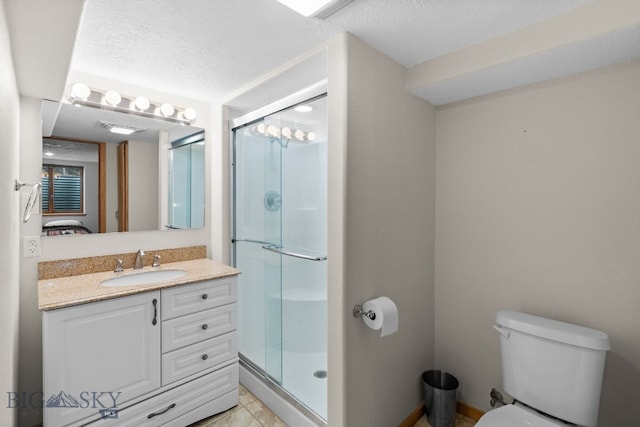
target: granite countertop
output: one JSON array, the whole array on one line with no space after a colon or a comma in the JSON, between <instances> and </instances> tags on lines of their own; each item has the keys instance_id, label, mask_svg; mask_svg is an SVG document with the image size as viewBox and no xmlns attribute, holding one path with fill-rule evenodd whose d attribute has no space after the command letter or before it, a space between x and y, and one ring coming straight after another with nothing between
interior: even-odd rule
<instances>
[{"instance_id":1,"label":"granite countertop","mask_svg":"<svg viewBox=\"0 0 640 427\"><path fill-rule=\"evenodd\" d=\"M43 311L51 310L130 295L197 282L237 275L240 271L232 267L205 258L164 264L159 267L146 267L136 270L130 269L117 273L112 271L38 280L38 308ZM186 270L187 274L177 279L148 284L127 286L103 286L99 283L111 278L156 270Z\"/></svg>"}]
</instances>

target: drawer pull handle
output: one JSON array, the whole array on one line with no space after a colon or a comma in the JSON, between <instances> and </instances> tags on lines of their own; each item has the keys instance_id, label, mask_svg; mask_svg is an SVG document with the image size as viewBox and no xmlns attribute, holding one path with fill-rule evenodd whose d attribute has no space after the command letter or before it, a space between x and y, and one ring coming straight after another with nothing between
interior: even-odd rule
<instances>
[{"instance_id":1,"label":"drawer pull handle","mask_svg":"<svg viewBox=\"0 0 640 427\"><path fill-rule=\"evenodd\" d=\"M165 414L167 412L172 409L176 407L176 404L174 403L168 406L168 407L161 411L155 412L148 415L147 418L150 419L156 416Z\"/></svg>"},{"instance_id":2,"label":"drawer pull handle","mask_svg":"<svg viewBox=\"0 0 640 427\"><path fill-rule=\"evenodd\" d=\"M202 360L204 361L208 359L208 355L207 354L203 354L205 355L202 355Z\"/></svg>"},{"instance_id":3,"label":"drawer pull handle","mask_svg":"<svg viewBox=\"0 0 640 427\"><path fill-rule=\"evenodd\" d=\"M208 325L207 324L203 324L202 327L203 330L207 330L208 329Z\"/></svg>"},{"instance_id":4,"label":"drawer pull handle","mask_svg":"<svg viewBox=\"0 0 640 427\"><path fill-rule=\"evenodd\" d=\"M206 293L202 295L202 299L205 300L209 297L208 296Z\"/></svg>"},{"instance_id":5,"label":"drawer pull handle","mask_svg":"<svg viewBox=\"0 0 640 427\"><path fill-rule=\"evenodd\" d=\"M152 325L154 325L154 327L157 323L157 299L154 298L152 302L154 310L154 317L152 321Z\"/></svg>"}]
</instances>

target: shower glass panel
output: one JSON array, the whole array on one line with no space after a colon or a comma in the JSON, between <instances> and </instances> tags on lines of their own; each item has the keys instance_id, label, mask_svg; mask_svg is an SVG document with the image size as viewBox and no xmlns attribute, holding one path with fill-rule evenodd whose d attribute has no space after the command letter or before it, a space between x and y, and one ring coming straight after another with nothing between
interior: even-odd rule
<instances>
[{"instance_id":1,"label":"shower glass panel","mask_svg":"<svg viewBox=\"0 0 640 427\"><path fill-rule=\"evenodd\" d=\"M233 256L235 266L241 270L238 286L239 349L243 360L261 371L288 394L326 420L327 318L326 226L327 218L327 150L326 97L324 95L233 129Z\"/></svg>"},{"instance_id":2,"label":"shower glass panel","mask_svg":"<svg viewBox=\"0 0 640 427\"><path fill-rule=\"evenodd\" d=\"M204 188L205 179L204 174L204 133L201 132L172 142L169 151L169 202L168 227L181 229L200 228L204 227L204 199L205 195Z\"/></svg>"}]
</instances>

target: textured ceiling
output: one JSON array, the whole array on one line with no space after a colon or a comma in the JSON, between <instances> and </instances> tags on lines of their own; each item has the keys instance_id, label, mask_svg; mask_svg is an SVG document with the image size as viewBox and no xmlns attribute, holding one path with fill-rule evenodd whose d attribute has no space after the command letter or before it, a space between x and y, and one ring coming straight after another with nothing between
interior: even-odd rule
<instances>
[{"instance_id":1,"label":"textured ceiling","mask_svg":"<svg viewBox=\"0 0 640 427\"><path fill-rule=\"evenodd\" d=\"M188 97L205 100L219 99L276 67L292 59L342 31L348 31L403 65L408 67L519 29L587 4L593 0L358 0L325 21L300 16L274 0L192 0L188 2L173 0L87 0L71 66L72 69Z\"/></svg>"}]
</instances>

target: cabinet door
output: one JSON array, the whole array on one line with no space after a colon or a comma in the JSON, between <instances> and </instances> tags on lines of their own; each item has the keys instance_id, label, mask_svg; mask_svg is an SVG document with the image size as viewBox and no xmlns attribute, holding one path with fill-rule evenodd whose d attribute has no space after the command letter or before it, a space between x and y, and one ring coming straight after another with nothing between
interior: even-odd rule
<instances>
[{"instance_id":1,"label":"cabinet door","mask_svg":"<svg viewBox=\"0 0 640 427\"><path fill-rule=\"evenodd\" d=\"M160 387L160 291L125 297L50 311L43 314L45 426L65 425L73 421L100 415L100 409L113 408L122 408L122 404L136 397Z\"/></svg>"}]
</instances>

